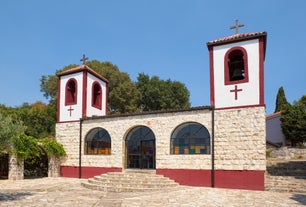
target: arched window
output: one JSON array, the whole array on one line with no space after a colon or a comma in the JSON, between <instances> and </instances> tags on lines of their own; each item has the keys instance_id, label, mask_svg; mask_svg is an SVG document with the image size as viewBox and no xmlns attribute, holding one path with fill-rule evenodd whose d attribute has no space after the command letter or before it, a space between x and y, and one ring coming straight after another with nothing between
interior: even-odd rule
<instances>
[{"instance_id":1,"label":"arched window","mask_svg":"<svg viewBox=\"0 0 306 207\"><path fill-rule=\"evenodd\" d=\"M65 105L70 105L77 104L77 84L76 80L72 78L73 79L68 80L67 84L66 82L65 97Z\"/></svg>"},{"instance_id":2,"label":"arched window","mask_svg":"<svg viewBox=\"0 0 306 207\"><path fill-rule=\"evenodd\" d=\"M102 107L102 90L100 84L98 82L94 82L92 86L92 106L96 108L101 109Z\"/></svg>"},{"instance_id":3,"label":"arched window","mask_svg":"<svg viewBox=\"0 0 306 207\"><path fill-rule=\"evenodd\" d=\"M224 61L224 71L225 85L235 84L240 83L248 82L248 62L247 53L245 49L241 47L233 47L226 53Z\"/></svg>"},{"instance_id":4,"label":"arched window","mask_svg":"<svg viewBox=\"0 0 306 207\"><path fill-rule=\"evenodd\" d=\"M173 154L210 154L210 135L207 129L202 125L198 123L192 122L188 122L190 123L185 123L177 127L172 134L171 139L171 146L170 153Z\"/></svg>"},{"instance_id":5,"label":"arched window","mask_svg":"<svg viewBox=\"0 0 306 207\"><path fill-rule=\"evenodd\" d=\"M111 154L111 141L109 133L104 129L102 128L94 128L88 133L85 139L85 154L90 155L98 155L102 154L107 155Z\"/></svg>"}]
</instances>

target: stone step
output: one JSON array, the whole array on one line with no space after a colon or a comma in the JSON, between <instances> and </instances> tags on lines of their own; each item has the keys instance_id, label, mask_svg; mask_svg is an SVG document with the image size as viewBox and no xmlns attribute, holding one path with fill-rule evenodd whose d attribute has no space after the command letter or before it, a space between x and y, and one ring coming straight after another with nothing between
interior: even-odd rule
<instances>
[{"instance_id":1,"label":"stone step","mask_svg":"<svg viewBox=\"0 0 306 207\"><path fill-rule=\"evenodd\" d=\"M129 177L123 177L115 176L117 177L101 176L96 176L93 178L92 179L98 182L109 183L126 183L135 182L144 184L147 183L172 183L175 181L168 179L170 178L162 177L151 177L141 178L133 177L135 178Z\"/></svg>"},{"instance_id":2,"label":"stone step","mask_svg":"<svg viewBox=\"0 0 306 207\"><path fill-rule=\"evenodd\" d=\"M123 182L117 181L114 180L105 182L94 179L88 179L88 181L89 183L98 185L103 186L107 186L126 187L132 187L139 188L143 187L148 188L163 188L168 186L170 187L174 187L178 185L177 183L173 182L166 181L164 182L145 182L141 181L139 182L135 182L132 180L127 181Z\"/></svg>"},{"instance_id":3,"label":"stone step","mask_svg":"<svg viewBox=\"0 0 306 207\"><path fill-rule=\"evenodd\" d=\"M306 179L298 178L287 176L274 176L266 175L265 184L265 190L269 191L284 192L291 192L302 193L306 193Z\"/></svg>"},{"instance_id":4,"label":"stone step","mask_svg":"<svg viewBox=\"0 0 306 207\"><path fill-rule=\"evenodd\" d=\"M267 172L269 175L278 176L288 176L301 177L306 176L306 161L304 160L284 161L271 161L271 160L267 162Z\"/></svg>"},{"instance_id":5,"label":"stone step","mask_svg":"<svg viewBox=\"0 0 306 207\"><path fill-rule=\"evenodd\" d=\"M82 182L82 186L88 188L88 189L104 191L105 192L140 192L155 191L163 189L163 190L168 189L172 189L179 186L166 187L154 188L136 187L126 187L108 186L104 186L93 184L88 182L84 182L83 184Z\"/></svg>"},{"instance_id":6,"label":"stone step","mask_svg":"<svg viewBox=\"0 0 306 207\"><path fill-rule=\"evenodd\" d=\"M82 183L82 186L86 187L86 188L104 191L111 192L128 192L149 191L163 189L171 188L179 186L179 184L172 180L162 175L157 175L155 171L145 171L138 170L134 171L112 172L93 177Z\"/></svg>"},{"instance_id":7,"label":"stone step","mask_svg":"<svg viewBox=\"0 0 306 207\"><path fill-rule=\"evenodd\" d=\"M267 191L288 192L306 193L306 160L267 160L267 168L265 178L265 188Z\"/></svg>"},{"instance_id":8,"label":"stone step","mask_svg":"<svg viewBox=\"0 0 306 207\"><path fill-rule=\"evenodd\" d=\"M152 174L148 174L132 173L123 173L121 174L117 172L118 173L114 172L111 172L113 173L108 173L100 175L98 176L105 178L132 178L130 179L138 178L140 177L145 179L146 178L166 178L162 175ZM155 176L152 176L153 175Z\"/></svg>"}]
</instances>

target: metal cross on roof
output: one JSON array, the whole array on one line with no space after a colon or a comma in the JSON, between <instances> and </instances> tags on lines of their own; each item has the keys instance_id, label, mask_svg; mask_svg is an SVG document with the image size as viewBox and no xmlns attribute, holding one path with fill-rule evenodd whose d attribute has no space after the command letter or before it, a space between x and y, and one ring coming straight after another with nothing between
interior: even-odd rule
<instances>
[{"instance_id":1,"label":"metal cross on roof","mask_svg":"<svg viewBox=\"0 0 306 207\"><path fill-rule=\"evenodd\" d=\"M88 56L87 58L85 55L84 53L82 59L79 60L84 63L82 64L85 65L87 60L88 60Z\"/></svg>"},{"instance_id":2,"label":"metal cross on roof","mask_svg":"<svg viewBox=\"0 0 306 207\"><path fill-rule=\"evenodd\" d=\"M230 29L235 29L236 30L236 34L238 34L238 30L240 26L241 27L246 26L243 24L239 24L237 19L236 21L235 19L235 25L230 27Z\"/></svg>"}]
</instances>

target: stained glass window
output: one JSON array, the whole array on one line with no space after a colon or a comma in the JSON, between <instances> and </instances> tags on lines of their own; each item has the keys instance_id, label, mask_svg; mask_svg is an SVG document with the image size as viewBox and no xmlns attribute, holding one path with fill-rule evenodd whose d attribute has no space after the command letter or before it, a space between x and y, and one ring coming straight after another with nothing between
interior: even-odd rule
<instances>
[{"instance_id":1,"label":"stained glass window","mask_svg":"<svg viewBox=\"0 0 306 207\"><path fill-rule=\"evenodd\" d=\"M188 122L190 123L185 123L177 127L172 134L171 139L171 154L210 154L210 135L207 129L202 125L198 123L192 122Z\"/></svg>"},{"instance_id":2,"label":"stained glass window","mask_svg":"<svg viewBox=\"0 0 306 207\"><path fill-rule=\"evenodd\" d=\"M104 129L102 128L93 128L88 134L85 139L85 154L90 155L97 155L102 154L107 155L111 154L111 141L109 133Z\"/></svg>"}]
</instances>

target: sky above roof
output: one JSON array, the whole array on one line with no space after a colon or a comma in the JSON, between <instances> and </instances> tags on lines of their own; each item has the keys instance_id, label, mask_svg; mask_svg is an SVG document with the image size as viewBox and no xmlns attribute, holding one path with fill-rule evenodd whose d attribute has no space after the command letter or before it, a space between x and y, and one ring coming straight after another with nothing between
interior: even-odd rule
<instances>
[{"instance_id":1,"label":"sky above roof","mask_svg":"<svg viewBox=\"0 0 306 207\"><path fill-rule=\"evenodd\" d=\"M267 114L273 113L275 108L275 101L278 89L283 86L287 99L291 103L306 94L306 67L303 63L306 58L306 11L306 1L302 0L289 1L281 0L259 0L255 1L235 0L230 1L176 0L119 0L91 0L87 1L77 0L48 0L44 1L36 0L1 0L0 5L0 23L1 27L0 50L0 103L9 106L20 106L25 102L32 103L39 101L48 102L40 90L40 78L44 75L54 75L56 70L61 69L70 64L83 64L79 61L84 53L90 60L109 61L118 66L120 71L128 73L134 82L140 72L152 76L157 76L164 80L169 79L184 83L190 92L191 106L205 106L210 104L209 79L209 58L206 43L210 41L235 34L235 30L229 30L230 26L234 25L237 18L245 26L239 29L239 33L258 32L267 31L267 43L265 63L265 100Z\"/></svg>"}]
</instances>

